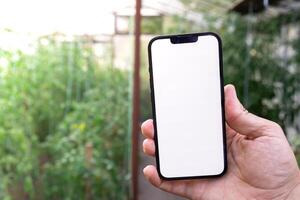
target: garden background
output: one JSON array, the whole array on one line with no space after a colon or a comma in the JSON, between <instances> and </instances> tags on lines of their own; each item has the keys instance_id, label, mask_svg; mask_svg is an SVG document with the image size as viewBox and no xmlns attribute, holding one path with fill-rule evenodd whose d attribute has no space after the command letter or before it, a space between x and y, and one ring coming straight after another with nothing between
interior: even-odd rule
<instances>
[{"instance_id":1,"label":"garden background","mask_svg":"<svg viewBox=\"0 0 300 200\"><path fill-rule=\"evenodd\" d=\"M111 4L95 0L70 2L48 1L41 3L34 0L29 0L16 7L16 2L2 3L0 18L0 198L5 200L18 199L132 199L131 137L133 77L134 19L135 1L114 0ZM144 0L142 5L140 81L140 122L151 117L148 75L147 44L150 38L158 34L214 31L222 37L225 83L235 84L240 98L249 111L277 122L282 125L300 164L300 16L300 6L298 1L215 0L211 1L197 0L148 1ZM174 196L165 196L147 185L141 175L141 169L148 160L139 153L138 184L138 199L153 199L153 195L158 195L156 199L174 199ZM25 10L31 8L32 14Z\"/></svg>"}]
</instances>

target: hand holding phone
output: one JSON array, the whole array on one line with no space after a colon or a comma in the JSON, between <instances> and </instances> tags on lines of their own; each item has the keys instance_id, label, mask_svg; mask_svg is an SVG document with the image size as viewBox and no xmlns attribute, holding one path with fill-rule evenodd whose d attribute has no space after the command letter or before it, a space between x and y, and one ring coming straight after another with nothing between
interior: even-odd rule
<instances>
[{"instance_id":1,"label":"hand holding phone","mask_svg":"<svg viewBox=\"0 0 300 200\"><path fill-rule=\"evenodd\" d=\"M227 139L228 169L225 176L209 179L175 180L170 181L162 179L158 174L156 167L151 165L146 166L143 171L147 180L156 187L168 192L182 196L188 199L281 199L298 199L300 195L300 175L298 166L292 150L289 145L283 132L279 125L273 122L254 115L244 109L237 97L235 89L232 85L227 85L224 90L225 100L226 132ZM142 124L142 133L146 138L143 143L143 149L146 154L151 156L155 156L157 149L154 143L154 129L152 120L148 120ZM194 126L201 132L202 128L200 124ZM170 142L174 139L170 134Z\"/></svg>"}]
</instances>

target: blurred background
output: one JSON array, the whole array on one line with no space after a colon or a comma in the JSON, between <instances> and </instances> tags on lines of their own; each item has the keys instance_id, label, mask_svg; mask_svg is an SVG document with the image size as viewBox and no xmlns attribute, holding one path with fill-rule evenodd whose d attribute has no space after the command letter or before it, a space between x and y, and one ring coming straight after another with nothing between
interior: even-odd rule
<instances>
[{"instance_id":1,"label":"blurred background","mask_svg":"<svg viewBox=\"0 0 300 200\"><path fill-rule=\"evenodd\" d=\"M211 31L217 32L223 38L223 54L225 83L235 84L240 99L249 111L277 122L282 126L299 162L300 156L300 0L142 0L112 0L108 1L92 0L76 0L72 1L52 0L1 1L0 12L0 198L5 200L80 199L90 200L95 199L181 199L155 189L147 183L142 174L142 167L155 161L143 155L139 130L140 123L151 116L148 75L147 45L150 38L159 34L172 34Z\"/></svg>"}]
</instances>

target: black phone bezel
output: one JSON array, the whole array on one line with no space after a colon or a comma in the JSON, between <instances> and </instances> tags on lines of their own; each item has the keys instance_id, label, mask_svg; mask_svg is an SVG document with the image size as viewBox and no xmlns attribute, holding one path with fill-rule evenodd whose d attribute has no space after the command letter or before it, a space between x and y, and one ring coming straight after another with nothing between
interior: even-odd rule
<instances>
[{"instance_id":1,"label":"black phone bezel","mask_svg":"<svg viewBox=\"0 0 300 200\"><path fill-rule=\"evenodd\" d=\"M219 35L213 32L203 32L201 33L190 33L186 34L168 35L157 36L153 38L149 41L148 48L149 73L150 77L150 87L151 95L152 111L154 131L154 140L156 149L155 153L157 169L159 175L161 179L168 180L177 180L190 179L211 178L223 176L226 172L228 167L227 158L227 148L226 137L225 114L225 106L224 89L223 66L222 45L222 41ZM206 36L209 35L214 36L218 40L219 52L219 60L220 82L221 102L222 118L223 140L224 163L224 169L220 174L210 175L191 176L173 177L166 177L161 173L160 168L159 152L157 136L156 116L155 101L155 96L153 80L152 60L151 51L151 47L154 41L162 39L170 39L176 37L187 37L191 36L192 37Z\"/></svg>"}]
</instances>

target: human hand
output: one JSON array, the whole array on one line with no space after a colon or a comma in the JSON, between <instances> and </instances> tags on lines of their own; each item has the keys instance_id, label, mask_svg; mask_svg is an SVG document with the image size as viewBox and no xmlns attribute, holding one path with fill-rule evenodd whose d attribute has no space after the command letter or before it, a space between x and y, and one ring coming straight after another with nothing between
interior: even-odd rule
<instances>
[{"instance_id":1,"label":"human hand","mask_svg":"<svg viewBox=\"0 0 300 200\"><path fill-rule=\"evenodd\" d=\"M234 86L228 84L225 88L225 108L228 162L228 172L223 176L218 178L185 180L167 181L160 179L155 167L151 165L146 166L143 171L145 176L151 184L165 191L191 199L212 200L224 199L229 200L258 199L300 199L300 174L295 157L280 126L273 122L254 115L245 110L238 100ZM146 138L143 143L143 149L146 154L153 156L155 155L154 132L152 120L148 120L143 123L141 128L143 134ZM201 131L201 126L198 130Z\"/></svg>"}]
</instances>

